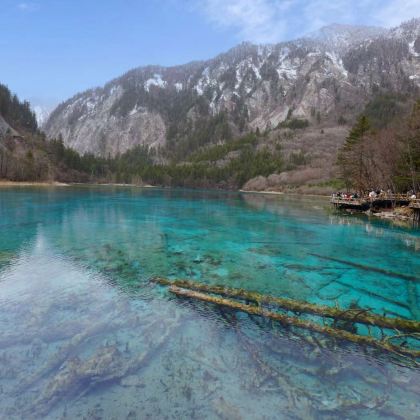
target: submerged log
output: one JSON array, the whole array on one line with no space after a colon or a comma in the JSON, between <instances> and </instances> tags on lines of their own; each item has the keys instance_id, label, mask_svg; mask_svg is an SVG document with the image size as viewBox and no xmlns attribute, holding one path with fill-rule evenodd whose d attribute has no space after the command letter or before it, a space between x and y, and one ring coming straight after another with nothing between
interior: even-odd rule
<instances>
[{"instance_id":1,"label":"submerged log","mask_svg":"<svg viewBox=\"0 0 420 420\"><path fill-rule=\"evenodd\" d=\"M257 377L263 381L259 384L256 384L260 390L266 378L271 378L276 382L279 387L280 392L283 392L295 414L299 411L300 417L305 418L306 409L314 403L319 404L315 396L308 392L292 381L290 375L281 372L277 369L273 369L270 365L261 358L259 348L242 332L234 322L236 332L238 336L239 341L251 357L260 373Z\"/></svg>"},{"instance_id":2,"label":"submerged log","mask_svg":"<svg viewBox=\"0 0 420 420\"><path fill-rule=\"evenodd\" d=\"M409 305L399 301L391 299L385 296L362 287L352 284L350 284L339 279L335 279L334 282L346 288L346 289L350 289L361 293L382 301L386 303L389 303L395 306L406 309L408 311L410 311Z\"/></svg>"},{"instance_id":3,"label":"submerged log","mask_svg":"<svg viewBox=\"0 0 420 420\"><path fill-rule=\"evenodd\" d=\"M334 328L327 326L323 326L310 321L304 320L294 317L269 311L257 306L245 304L229 299L214 296L204 293L171 285L169 291L179 296L191 298L227 307L247 313L272 319L279 322L284 325L293 326L323 334L329 335L338 339L345 340L362 345L366 345L400 355L409 356L416 358L420 358L420 350L414 350L394 345L384 340L378 340L369 336L363 336L351 333L347 331Z\"/></svg>"},{"instance_id":4,"label":"submerged log","mask_svg":"<svg viewBox=\"0 0 420 420\"><path fill-rule=\"evenodd\" d=\"M341 320L364 324L390 329L407 332L420 332L420 322L398 318L390 318L374 314L366 310L360 309L344 309L332 307L324 305L317 305L301 301L294 300L287 298L274 297L269 295L263 295L255 292L215 285L208 285L197 282L186 280L176 280L172 281L164 278L154 278L153 281L163 285L172 285L193 290L217 294L222 296L238 298L248 301L255 302L260 305L265 303L274 304L281 308L295 312L304 313Z\"/></svg>"},{"instance_id":5,"label":"submerged log","mask_svg":"<svg viewBox=\"0 0 420 420\"><path fill-rule=\"evenodd\" d=\"M123 378L136 372L147 364L153 358L157 356L159 352L181 325L180 317L176 316L168 325L163 325L164 329L158 335L156 332L162 321L153 322L146 332L153 333L154 337L146 337L151 340L149 348L127 360L116 346L102 346L89 358L83 361L77 357L66 360L60 370L53 376L26 414L42 418L48 415L54 406L65 397L71 397L80 398L92 391L96 387L105 383L115 383Z\"/></svg>"},{"instance_id":6,"label":"submerged log","mask_svg":"<svg viewBox=\"0 0 420 420\"><path fill-rule=\"evenodd\" d=\"M105 331L109 331L120 328L122 324L120 323L110 324L109 321L102 322L96 324L81 332L73 336L71 340L62 346L41 368L41 369L22 381L21 381L16 392L21 393L33 386L37 382L59 368L72 354L78 347L82 343L86 340Z\"/></svg>"},{"instance_id":7,"label":"submerged log","mask_svg":"<svg viewBox=\"0 0 420 420\"><path fill-rule=\"evenodd\" d=\"M420 283L420 278L413 276L395 272L388 270L382 269L377 267L369 266L362 264L336 258L313 253L308 254L319 259L335 262L353 267L361 270L374 272L386 275L387 276L414 282Z\"/></svg>"},{"instance_id":8,"label":"submerged log","mask_svg":"<svg viewBox=\"0 0 420 420\"><path fill-rule=\"evenodd\" d=\"M409 309L413 317L417 319L420 319L420 307L417 296L417 287L416 285L412 283L408 283L407 286L407 291L408 303Z\"/></svg>"}]
</instances>

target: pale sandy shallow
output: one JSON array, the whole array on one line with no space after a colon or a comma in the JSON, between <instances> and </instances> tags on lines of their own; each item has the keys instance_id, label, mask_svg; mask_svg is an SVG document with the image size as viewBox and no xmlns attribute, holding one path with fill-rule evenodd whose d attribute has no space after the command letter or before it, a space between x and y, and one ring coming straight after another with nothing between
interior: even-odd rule
<instances>
[{"instance_id":1,"label":"pale sandy shallow","mask_svg":"<svg viewBox=\"0 0 420 420\"><path fill-rule=\"evenodd\" d=\"M0 187L15 186L60 186L83 185L88 185L111 186L121 186L130 187L151 188L155 188L154 186L150 185L123 184L117 183L69 183L71 184L54 181L50 182L36 182L18 181L0 180Z\"/></svg>"},{"instance_id":2,"label":"pale sandy shallow","mask_svg":"<svg viewBox=\"0 0 420 420\"><path fill-rule=\"evenodd\" d=\"M282 195L286 194L284 192L272 191L260 191L248 190L244 190L240 189L239 192L244 193L261 194L267 194L278 195Z\"/></svg>"},{"instance_id":3,"label":"pale sandy shallow","mask_svg":"<svg viewBox=\"0 0 420 420\"><path fill-rule=\"evenodd\" d=\"M58 182L52 181L54 182L24 182L14 181L4 180L0 180L0 187L15 186L69 186L69 184Z\"/></svg>"},{"instance_id":4,"label":"pale sandy shallow","mask_svg":"<svg viewBox=\"0 0 420 420\"><path fill-rule=\"evenodd\" d=\"M155 186L147 184L141 185L133 184L115 183L99 183L97 184L84 184L87 185L91 185L110 186L115 186L130 187L149 188L158 188Z\"/></svg>"},{"instance_id":5,"label":"pale sandy shallow","mask_svg":"<svg viewBox=\"0 0 420 420\"><path fill-rule=\"evenodd\" d=\"M324 197L330 197L330 195L320 194L311 194L305 193L291 192L285 191L287 192L271 191L255 191L251 190L251 191L241 189L239 192L244 193L256 194L273 195L294 195L303 196Z\"/></svg>"}]
</instances>

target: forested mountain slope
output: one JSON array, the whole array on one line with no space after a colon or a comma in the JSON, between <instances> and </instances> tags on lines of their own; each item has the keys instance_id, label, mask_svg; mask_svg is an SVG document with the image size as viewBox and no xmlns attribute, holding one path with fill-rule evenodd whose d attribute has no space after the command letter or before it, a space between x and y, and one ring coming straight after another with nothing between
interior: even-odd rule
<instances>
[{"instance_id":1,"label":"forested mountain slope","mask_svg":"<svg viewBox=\"0 0 420 420\"><path fill-rule=\"evenodd\" d=\"M35 115L27 101L20 101L18 97L10 92L6 85L0 84L0 180L5 179L15 181L89 181L89 177L80 164L81 158L78 153L65 147L61 141L53 140L49 141L44 134L38 128Z\"/></svg>"}]
</instances>

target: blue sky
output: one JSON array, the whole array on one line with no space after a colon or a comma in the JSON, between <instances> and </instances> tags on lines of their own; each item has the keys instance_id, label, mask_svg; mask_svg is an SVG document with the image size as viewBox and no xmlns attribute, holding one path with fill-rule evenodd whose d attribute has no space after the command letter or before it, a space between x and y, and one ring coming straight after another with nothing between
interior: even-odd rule
<instances>
[{"instance_id":1,"label":"blue sky","mask_svg":"<svg viewBox=\"0 0 420 420\"><path fill-rule=\"evenodd\" d=\"M295 38L330 23L366 24L391 27L411 18L420 16L420 0L177 0L0 0L0 82L5 83L22 98L28 99L34 104L53 105L84 89L100 85L134 67L149 64L174 65L194 60L210 58L245 40L259 43L280 41Z\"/></svg>"}]
</instances>

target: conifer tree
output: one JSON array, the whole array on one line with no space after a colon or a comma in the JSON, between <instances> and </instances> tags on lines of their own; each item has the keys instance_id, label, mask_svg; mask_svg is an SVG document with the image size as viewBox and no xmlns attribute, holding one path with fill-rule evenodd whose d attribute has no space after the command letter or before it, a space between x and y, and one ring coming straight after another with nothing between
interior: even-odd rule
<instances>
[{"instance_id":1,"label":"conifer tree","mask_svg":"<svg viewBox=\"0 0 420 420\"><path fill-rule=\"evenodd\" d=\"M364 157L365 153L364 143L371 130L370 120L364 115L362 115L350 131L348 136L338 156L338 163L341 169L342 176L348 189L352 187L356 188L358 192L362 192L368 188L366 177L363 176L366 172Z\"/></svg>"},{"instance_id":2,"label":"conifer tree","mask_svg":"<svg viewBox=\"0 0 420 420\"><path fill-rule=\"evenodd\" d=\"M403 187L409 188L416 192L420 191L420 99L413 107L411 114L400 136L401 150L401 155L399 168L400 172L397 177L399 183Z\"/></svg>"}]
</instances>

